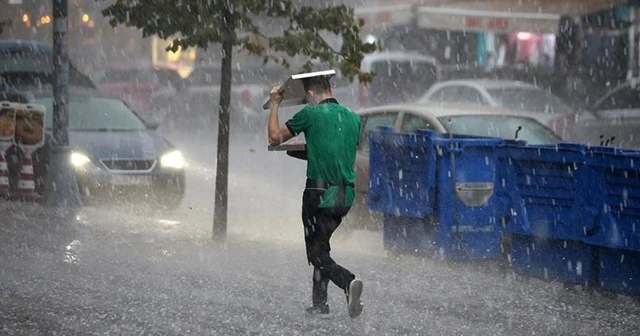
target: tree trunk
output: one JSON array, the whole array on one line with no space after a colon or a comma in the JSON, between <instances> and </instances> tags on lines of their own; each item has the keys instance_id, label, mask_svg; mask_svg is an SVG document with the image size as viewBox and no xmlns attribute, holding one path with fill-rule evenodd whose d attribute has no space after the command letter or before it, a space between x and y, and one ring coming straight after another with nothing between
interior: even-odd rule
<instances>
[{"instance_id":1,"label":"tree trunk","mask_svg":"<svg viewBox=\"0 0 640 336\"><path fill-rule=\"evenodd\" d=\"M234 32L235 27L234 16L228 9L224 12L225 22L221 28L223 32L224 36L222 43L221 80L218 125L217 160L216 171L215 196L213 227L213 238L217 240L224 240L227 232L228 191L229 149L230 119L229 109L230 105L231 87L232 56Z\"/></svg>"}]
</instances>

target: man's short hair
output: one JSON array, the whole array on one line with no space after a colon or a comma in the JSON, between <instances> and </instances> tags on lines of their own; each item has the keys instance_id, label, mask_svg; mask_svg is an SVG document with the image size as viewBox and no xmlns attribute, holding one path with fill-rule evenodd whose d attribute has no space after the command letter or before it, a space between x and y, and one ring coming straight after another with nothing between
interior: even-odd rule
<instances>
[{"instance_id":1,"label":"man's short hair","mask_svg":"<svg viewBox=\"0 0 640 336\"><path fill-rule=\"evenodd\" d=\"M316 76L318 77L313 77L302 80L305 92L306 91L323 92L327 92L331 90L331 85L329 79L331 78L328 76Z\"/></svg>"}]
</instances>

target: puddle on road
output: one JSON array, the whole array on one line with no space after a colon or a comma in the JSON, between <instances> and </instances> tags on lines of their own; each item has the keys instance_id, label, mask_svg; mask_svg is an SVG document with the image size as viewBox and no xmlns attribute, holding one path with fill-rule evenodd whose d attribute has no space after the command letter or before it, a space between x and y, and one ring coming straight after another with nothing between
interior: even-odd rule
<instances>
[{"instance_id":1,"label":"puddle on road","mask_svg":"<svg viewBox=\"0 0 640 336\"><path fill-rule=\"evenodd\" d=\"M79 253L81 245L81 242L78 240L73 240L72 242L65 247L65 251L63 261L66 263L74 264L78 263L79 259Z\"/></svg>"}]
</instances>

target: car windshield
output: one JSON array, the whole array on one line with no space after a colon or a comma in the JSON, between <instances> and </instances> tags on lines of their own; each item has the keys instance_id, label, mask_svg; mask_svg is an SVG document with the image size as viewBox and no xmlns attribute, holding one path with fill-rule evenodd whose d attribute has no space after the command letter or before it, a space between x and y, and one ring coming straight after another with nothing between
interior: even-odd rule
<instances>
[{"instance_id":1,"label":"car windshield","mask_svg":"<svg viewBox=\"0 0 640 336\"><path fill-rule=\"evenodd\" d=\"M572 109L557 97L541 89L535 88L505 87L506 88L487 89L488 94L496 101L498 106L504 107L515 111L534 112L541 112L555 114L561 114L570 113Z\"/></svg>"},{"instance_id":2,"label":"car windshield","mask_svg":"<svg viewBox=\"0 0 640 336\"><path fill-rule=\"evenodd\" d=\"M0 51L0 72L43 72L48 73L52 72L52 68L51 55L43 52L28 51L24 50L10 51Z\"/></svg>"},{"instance_id":3,"label":"car windshield","mask_svg":"<svg viewBox=\"0 0 640 336\"><path fill-rule=\"evenodd\" d=\"M142 130L147 128L144 122L122 102L116 99L87 96L80 96L70 95L68 108L69 118L68 130L73 131L129 131ZM41 97L33 100L33 103L44 105L46 110L45 126L50 129L53 123L53 101L52 97Z\"/></svg>"},{"instance_id":4,"label":"car windshield","mask_svg":"<svg viewBox=\"0 0 640 336\"><path fill-rule=\"evenodd\" d=\"M462 115L458 116L449 116L438 118L449 133L485 137L498 137L512 140L516 139L516 132L518 140L524 140L531 144L553 144L561 141L561 139L546 127L533 119L522 117L498 115ZM519 126L521 128L518 132Z\"/></svg>"}]
</instances>

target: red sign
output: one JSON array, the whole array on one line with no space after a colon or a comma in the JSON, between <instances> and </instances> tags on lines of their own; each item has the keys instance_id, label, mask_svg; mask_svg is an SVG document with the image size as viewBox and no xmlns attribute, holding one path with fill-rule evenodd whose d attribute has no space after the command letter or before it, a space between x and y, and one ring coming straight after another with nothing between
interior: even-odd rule
<instances>
[{"instance_id":1,"label":"red sign","mask_svg":"<svg viewBox=\"0 0 640 336\"><path fill-rule=\"evenodd\" d=\"M487 23L487 29L494 30L505 30L508 28L509 24L507 19L503 18L489 18Z\"/></svg>"},{"instance_id":2,"label":"red sign","mask_svg":"<svg viewBox=\"0 0 640 336\"><path fill-rule=\"evenodd\" d=\"M465 26L468 28L480 28L482 25L482 17L465 17Z\"/></svg>"},{"instance_id":3,"label":"red sign","mask_svg":"<svg viewBox=\"0 0 640 336\"><path fill-rule=\"evenodd\" d=\"M507 30L509 25L508 19L504 18L492 18L473 16L466 16L465 19L465 27L470 28L478 29L497 30Z\"/></svg>"}]
</instances>

